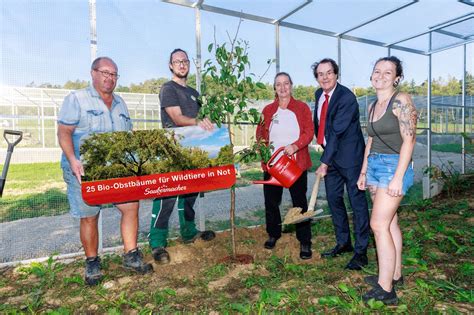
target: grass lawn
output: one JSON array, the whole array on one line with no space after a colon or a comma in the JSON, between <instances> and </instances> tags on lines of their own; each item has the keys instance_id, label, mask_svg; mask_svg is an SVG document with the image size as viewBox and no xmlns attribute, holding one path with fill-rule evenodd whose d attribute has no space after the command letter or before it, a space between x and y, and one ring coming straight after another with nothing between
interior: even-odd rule
<instances>
[{"instance_id":1,"label":"grass lawn","mask_svg":"<svg viewBox=\"0 0 474 315\"><path fill-rule=\"evenodd\" d=\"M57 215L65 213L69 211L69 206L65 192L61 190L53 188L41 193L26 194L18 196L0 198L0 223L21 219L28 218Z\"/></svg>"},{"instance_id":2,"label":"grass lawn","mask_svg":"<svg viewBox=\"0 0 474 315\"><path fill-rule=\"evenodd\" d=\"M9 167L5 189L12 190L23 191L27 192L33 189L40 188L46 184L51 183L63 183L62 173L59 162L55 163L43 163L21 164L11 164ZM0 166L3 170L3 165Z\"/></svg>"},{"instance_id":3,"label":"grass lawn","mask_svg":"<svg viewBox=\"0 0 474 315\"><path fill-rule=\"evenodd\" d=\"M455 143L448 143L446 144L432 144L432 146L431 147L433 151L445 152L449 152L461 154L462 147L461 144Z\"/></svg>"},{"instance_id":4,"label":"grass lawn","mask_svg":"<svg viewBox=\"0 0 474 315\"><path fill-rule=\"evenodd\" d=\"M57 215L67 212L69 208L65 192L65 185L62 178L62 173L59 163L35 163L31 164L14 164L10 165L2 199L0 199L0 222L4 222L33 217Z\"/></svg>"}]
</instances>

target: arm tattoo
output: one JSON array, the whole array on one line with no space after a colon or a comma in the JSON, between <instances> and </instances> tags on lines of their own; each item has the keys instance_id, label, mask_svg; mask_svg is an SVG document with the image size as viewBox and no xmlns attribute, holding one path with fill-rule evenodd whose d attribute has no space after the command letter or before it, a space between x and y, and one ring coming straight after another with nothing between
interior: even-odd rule
<instances>
[{"instance_id":1,"label":"arm tattoo","mask_svg":"<svg viewBox=\"0 0 474 315\"><path fill-rule=\"evenodd\" d=\"M393 109L397 109L399 113L398 117L400 128L400 132L405 135L410 137L414 137L416 130L417 116L417 112L415 107L411 100L402 103L400 100L396 99L393 104Z\"/></svg>"}]
</instances>

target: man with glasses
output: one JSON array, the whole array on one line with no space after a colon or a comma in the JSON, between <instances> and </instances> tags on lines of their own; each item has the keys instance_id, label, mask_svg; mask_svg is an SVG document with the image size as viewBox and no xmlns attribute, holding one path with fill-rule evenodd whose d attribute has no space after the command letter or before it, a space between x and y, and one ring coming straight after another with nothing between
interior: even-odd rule
<instances>
[{"instance_id":1,"label":"man with glasses","mask_svg":"<svg viewBox=\"0 0 474 315\"><path fill-rule=\"evenodd\" d=\"M214 125L206 118L198 121L197 117L200 107L198 100L199 93L194 89L186 85L190 67L190 61L187 54L184 50L178 48L171 52L169 60L169 68L172 74L172 80L163 84L160 91L161 120L163 128L172 128L184 126L199 126L205 130L212 130ZM167 263L171 260L169 254L165 249L167 245L169 219L174 207L177 199L178 201L178 213L181 237L185 243L189 243L199 238L208 242L216 237L214 231L197 231L195 224L195 215L194 206L198 193L185 195L161 198L153 200L152 216L149 237L149 241L155 261L161 263Z\"/></svg>"},{"instance_id":2,"label":"man with glasses","mask_svg":"<svg viewBox=\"0 0 474 315\"><path fill-rule=\"evenodd\" d=\"M333 249L322 254L323 258L335 257L347 252L355 252L352 258L346 266L346 269L359 270L368 264L367 253L369 234L369 220L368 207L365 192L358 189L357 184L363 160L365 145L359 119L359 107L355 95L347 88L337 82L339 69L335 61L326 57L313 65L313 74L321 87L315 92L315 109L314 114L315 134L318 142L324 149L321 159L321 164L316 171L317 175L325 176L325 182L326 194L335 230L337 244ZM355 241L355 247L352 246L348 217L344 201L344 185L346 188L353 213L353 218Z\"/></svg>"},{"instance_id":3,"label":"man with glasses","mask_svg":"<svg viewBox=\"0 0 474 315\"><path fill-rule=\"evenodd\" d=\"M79 151L81 140L93 133L120 131L128 131L132 129L130 117L126 104L121 97L113 93L119 78L117 64L109 57L99 57L93 62L91 67L92 85L84 89L71 92L65 99L58 116L58 135L59 143L63 152L61 162L64 179L67 185L67 195L72 216L80 219L80 239L85 252L85 282L89 285L97 285L102 278L100 259L98 255L98 222L101 206L89 206L83 202L81 190L81 175L85 174L81 163ZM137 246L139 203L135 201L115 205L121 213L121 233L124 245L123 267L138 273L143 274L153 271L152 265L144 263L142 254Z\"/></svg>"}]
</instances>

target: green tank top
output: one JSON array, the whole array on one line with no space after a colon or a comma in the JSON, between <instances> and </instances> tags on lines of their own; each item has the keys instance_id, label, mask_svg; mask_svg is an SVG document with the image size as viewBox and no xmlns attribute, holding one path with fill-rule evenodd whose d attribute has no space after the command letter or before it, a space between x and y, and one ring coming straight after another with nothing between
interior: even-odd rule
<instances>
[{"instance_id":1,"label":"green tank top","mask_svg":"<svg viewBox=\"0 0 474 315\"><path fill-rule=\"evenodd\" d=\"M403 140L401 136L398 118L393 114L392 105L398 93L395 93L390 100L386 110L382 117L378 120L372 123L374 109L377 99L373 103L369 116L369 121L367 129L369 137L372 137L371 153L392 154L399 154Z\"/></svg>"}]
</instances>

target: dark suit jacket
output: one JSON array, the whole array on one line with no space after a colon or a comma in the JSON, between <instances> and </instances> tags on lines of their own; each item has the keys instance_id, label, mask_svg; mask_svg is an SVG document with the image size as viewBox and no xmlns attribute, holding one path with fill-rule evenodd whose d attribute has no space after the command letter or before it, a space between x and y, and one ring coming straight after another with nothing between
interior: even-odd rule
<instances>
[{"instance_id":1,"label":"dark suit jacket","mask_svg":"<svg viewBox=\"0 0 474 315\"><path fill-rule=\"evenodd\" d=\"M335 163L338 167L348 168L357 166L362 164L365 147L365 143L361 129L359 118L359 107L355 95L346 87L338 83L330 100L327 112L325 131L326 144L320 161L330 166ZM314 116L315 134L317 139L318 134L319 122L317 116L319 99L324 92L320 87L315 93L315 105Z\"/></svg>"}]
</instances>

